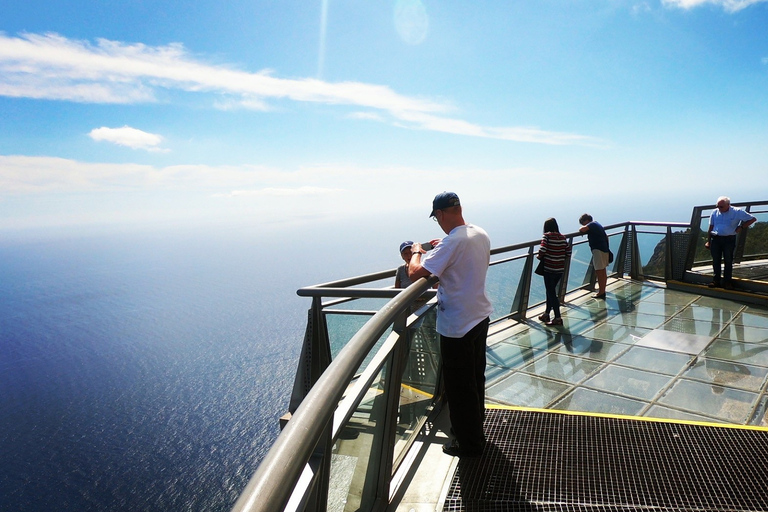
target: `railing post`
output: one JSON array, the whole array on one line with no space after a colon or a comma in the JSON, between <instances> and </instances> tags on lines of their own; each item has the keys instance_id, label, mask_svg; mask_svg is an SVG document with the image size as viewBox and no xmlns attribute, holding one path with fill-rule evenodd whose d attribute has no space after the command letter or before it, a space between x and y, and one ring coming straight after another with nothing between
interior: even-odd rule
<instances>
[{"instance_id":1,"label":"railing post","mask_svg":"<svg viewBox=\"0 0 768 512\"><path fill-rule=\"evenodd\" d=\"M382 439L379 446L380 450L371 452L379 455L378 465L371 464L372 473L366 482L363 497L373 496L373 501L361 503L361 510L382 510L387 506L392 475L396 434L400 405L400 393L403 375L411 344L412 331L406 327L409 310L405 310L394 322L393 330L400 333L398 341L387 363L388 369L384 381L384 391L385 413Z\"/></svg>"},{"instance_id":2,"label":"railing post","mask_svg":"<svg viewBox=\"0 0 768 512\"><path fill-rule=\"evenodd\" d=\"M664 276L665 282L670 281L672 277L672 234L671 226L667 226L665 238L665 257Z\"/></svg>"},{"instance_id":3,"label":"railing post","mask_svg":"<svg viewBox=\"0 0 768 512\"><path fill-rule=\"evenodd\" d=\"M701 216L703 209L702 207L694 207L691 218L690 229L690 237L683 275L684 277L686 271L692 270L694 264L700 236L701 236Z\"/></svg>"},{"instance_id":4,"label":"railing post","mask_svg":"<svg viewBox=\"0 0 768 512\"><path fill-rule=\"evenodd\" d=\"M739 263L743 260L745 249L746 241L748 234L749 228L745 229L743 227L737 235L736 244L733 263L735 264ZM751 205L747 205L744 210L749 213L751 209Z\"/></svg>"},{"instance_id":5,"label":"railing post","mask_svg":"<svg viewBox=\"0 0 768 512\"><path fill-rule=\"evenodd\" d=\"M570 271L571 263L572 253L571 251L571 256L565 259L563 275L561 279L559 284L558 297L561 304L565 301L565 296L567 293L568 283ZM567 241L572 252L573 245L573 241L574 237L570 236Z\"/></svg>"},{"instance_id":6,"label":"railing post","mask_svg":"<svg viewBox=\"0 0 768 512\"><path fill-rule=\"evenodd\" d=\"M327 327L323 310L321 297L314 297L309 311L304 340L289 405L289 413L293 414L309 391L331 362L330 342Z\"/></svg>"},{"instance_id":7,"label":"railing post","mask_svg":"<svg viewBox=\"0 0 768 512\"><path fill-rule=\"evenodd\" d=\"M629 224L625 225L625 226L616 256L616 260L614 263L614 272L618 272L620 278L624 278L623 277L625 273L625 269L627 258L627 250L629 238Z\"/></svg>"},{"instance_id":8,"label":"railing post","mask_svg":"<svg viewBox=\"0 0 768 512\"><path fill-rule=\"evenodd\" d=\"M631 241L630 252L631 256L630 261L630 278L637 280L642 280L643 276L642 264L637 234L636 226L633 224L631 227Z\"/></svg>"},{"instance_id":9,"label":"railing post","mask_svg":"<svg viewBox=\"0 0 768 512\"><path fill-rule=\"evenodd\" d=\"M519 281L515 296L510 313L510 318L518 321L524 319L528 305L533 265L533 246L529 246L525 262L520 281Z\"/></svg>"}]
</instances>

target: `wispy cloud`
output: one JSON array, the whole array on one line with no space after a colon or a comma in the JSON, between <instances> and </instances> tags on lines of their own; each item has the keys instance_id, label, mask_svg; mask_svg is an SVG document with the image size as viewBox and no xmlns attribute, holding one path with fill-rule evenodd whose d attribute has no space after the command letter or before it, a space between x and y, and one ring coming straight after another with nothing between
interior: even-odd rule
<instances>
[{"instance_id":1,"label":"wispy cloud","mask_svg":"<svg viewBox=\"0 0 768 512\"><path fill-rule=\"evenodd\" d=\"M89 135L94 141L105 141L134 149L142 149L154 152L165 152L169 150L158 147L163 141L163 137L159 135L145 132L128 126L118 128L113 128L103 127L92 130Z\"/></svg>"},{"instance_id":2,"label":"wispy cloud","mask_svg":"<svg viewBox=\"0 0 768 512\"><path fill-rule=\"evenodd\" d=\"M255 188L262 186L272 186L276 183L291 184L303 178L297 178L291 173L260 166L247 165L235 166L179 165L161 167L131 163L119 164L86 162L62 158L15 155L0 155L0 195L54 193L122 191L179 190L192 190L208 192L228 192L234 189Z\"/></svg>"},{"instance_id":3,"label":"wispy cloud","mask_svg":"<svg viewBox=\"0 0 768 512\"><path fill-rule=\"evenodd\" d=\"M447 116L455 110L451 105L426 98L401 95L386 86L356 82L331 83L314 78L288 79L275 77L272 71L249 72L222 65L213 65L194 59L180 43L157 47L98 39L95 44L85 41L71 40L57 34L24 34L18 37L9 37L0 33L0 94L5 96L93 103L132 103L157 101L160 90L179 90L192 93L210 93L220 95L213 103L219 108L226 109L237 107L258 110L270 110L269 101L288 100L298 102L309 102L365 108L397 125L418 129L433 130L461 135L546 144L578 144L601 145L601 140L581 135L515 127L485 127Z\"/></svg>"},{"instance_id":4,"label":"wispy cloud","mask_svg":"<svg viewBox=\"0 0 768 512\"><path fill-rule=\"evenodd\" d=\"M282 188L268 187L260 189L240 190L236 190L226 194L216 194L217 197L286 197L315 196L326 195L343 191L343 189L334 188L314 187L303 186L295 188Z\"/></svg>"},{"instance_id":5,"label":"wispy cloud","mask_svg":"<svg viewBox=\"0 0 768 512\"><path fill-rule=\"evenodd\" d=\"M768 1L768 0L662 0L662 4L666 6L676 7L685 9L689 9L702 6L702 5L709 4L721 7L728 12L736 12L744 9L752 5Z\"/></svg>"}]
</instances>

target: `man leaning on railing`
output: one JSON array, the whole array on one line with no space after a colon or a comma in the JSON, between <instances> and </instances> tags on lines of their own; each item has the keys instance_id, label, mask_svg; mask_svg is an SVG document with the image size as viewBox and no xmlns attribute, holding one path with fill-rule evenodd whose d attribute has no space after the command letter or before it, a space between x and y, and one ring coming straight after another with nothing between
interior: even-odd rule
<instances>
[{"instance_id":1,"label":"man leaning on railing","mask_svg":"<svg viewBox=\"0 0 768 512\"><path fill-rule=\"evenodd\" d=\"M492 305L485 291L485 281L490 259L490 239L482 228L465 222L458 196L452 192L443 192L434 198L430 214L447 236L441 240L432 241L433 249L425 254L420 243L414 243L408 272L412 280L433 274L439 277L437 317L436 329L440 336L440 342L444 382L452 429L455 439L443 446L443 451L450 456L475 457L482 455L485 443L483 428L485 393L486 341Z\"/></svg>"}]
</instances>

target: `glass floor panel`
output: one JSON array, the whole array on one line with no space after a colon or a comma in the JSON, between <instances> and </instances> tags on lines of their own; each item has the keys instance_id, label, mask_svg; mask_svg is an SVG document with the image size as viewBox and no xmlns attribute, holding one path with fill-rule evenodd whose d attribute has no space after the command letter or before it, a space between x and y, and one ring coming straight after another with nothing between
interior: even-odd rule
<instances>
[{"instance_id":1,"label":"glass floor panel","mask_svg":"<svg viewBox=\"0 0 768 512\"><path fill-rule=\"evenodd\" d=\"M569 389L567 384L522 373L516 373L488 389L488 393L496 401L509 405L542 408Z\"/></svg>"},{"instance_id":2,"label":"glass floor panel","mask_svg":"<svg viewBox=\"0 0 768 512\"><path fill-rule=\"evenodd\" d=\"M632 327L637 327L649 329L654 329L660 327L663 323L667 321L666 317L658 315L641 314L639 313L631 312L629 313L624 313L608 319L607 323L614 325L620 325Z\"/></svg>"},{"instance_id":3,"label":"glass floor panel","mask_svg":"<svg viewBox=\"0 0 768 512\"><path fill-rule=\"evenodd\" d=\"M523 368L522 371L536 375L543 376L548 378L573 384L578 384L594 373L601 365L599 362L593 361L588 359L553 353L549 353Z\"/></svg>"},{"instance_id":4,"label":"glass floor panel","mask_svg":"<svg viewBox=\"0 0 768 512\"><path fill-rule=\"evenodd\" d=\"M761 314L757 314L750 311L744 311L734 319L733 324L746 326L751 327L755 327L768 329L768 315Z\"/></svg>"},{"instance_id":5,"label":"glass floor panel","mask_svg":"<svg viewBox=\"0 0 768 512\"><path fill-rule=\"evenodd\" d=\"M692 307L688 307L681 311L676 317L679 318L690 320L706 321L723 324L730 322L737 313L731 310L716 308L694 304Z\"/></svg>"},{"instance_id":6,"label":"glass floor panel","mask_svg":"<svg viewBox=\"0 0 768 512\"><path fill-rule=\"evenodd\" d=\"M627 368L613 365L608 367L603 371L586 381L583 386L601 391L613 391L623 395L644 400L651 400L671 381L670 376L647 372L631 368Z\"/></svg>"},{"instance_id":7,"label":"glass floor panel","mask_svg":"<svg viewBox=\"0 0 768 512\"><path fill-rule=\"evenodd\" d=\"M682 379L676 382L665 396L661 398L658 402L692 412L698 412L734 423L745 423L752 411L754 403L758 396L757 394L717 385L691 381Z\"/></svg>"},{"instance_id":8,"label":"glass floor panel","mask_svg":"<svg viewBox=\"0 0 768 512\"><path fill-rule=\"evenodd\" d=\"M677 305L671 304L673 305L657 302L648 302L644 301L635 306L634 311L639 314L658 315L665 317L669 317L674 315L681 311L686 306ZM655 295L648 298L655 297Z\"/></svg>"},{"instance_id":9,"label":"glass floor panel","mask_svg":"<svg viewBox=\"0 0 768 512\"><path fill-rule=\"evenodd\" d=\"M768 345L755 344L751 344L735 341L718 339L711 345L705 353L705 356L732 362L762 366L768 366Z\"/></svg>"},{"instance_id":10,"label":"glass floor panel","mask_svg":"<svg viewBox=\"0 0 768 512\"><path fill-rule=\"evenodd\" d=\"M486 399L491 403L506 405L725 423L747 424L768 426L768 308L666 289L654 284L615 280L609 285L607 301L594 300L581 293L572 302L567 299L561 307L564 326L547 327L537 319L539 308L524 322L509 321L509 325L489 338ZM682 338L684 347L674 341Z\"/></svg>"},{"instance_id":11,"label":"glass floor panel","mask_svg":"<svg viewBox=\"0 0 768 512\"><path fill-rule=\"evenodd\" d=\"M705 422L715 422L730 423L725 421L693 413L682 411L667 407L662 406L657 404L652 406L647 412L645 416L656 418L690 421Z\"/></svg>"},{"instance_id":12,"label":"glass floor panel","mask_svg":"<svg viewBox=\"0 0 768 512\"><path fill-rule=\"evenodd\" d=\"M487 362L494 365L509 368L518 368L531 361L536 357L546 351L546 347L527 347L504 342L505 343L498 343L487 349Z\"/></svg>"},{"instance_id":13,"label":"glass floor panel","mask_svg":"<svg viewBox=\"0 0 768 512\"><path fill-rule=\"evenodd\" d=\"M729 340L750 343L768 343L768 329L759 327L751 327L740 324L733 323L723 330L719 335L720 338L729 339Z\"/></svg>"},{"instance_id":14,"label":"glass floor panel","mask_svg":"<svg viewBox=\"0 0 768 512\"><path fill-rule=\"evenodd\" d=\"M629 350L613 362L617 364L633 367L639 369L670 375L676 375L691 361L692 357L686 354L674 353L666 351L649 348L633 346Z\"/></svg>"},{"instance_id":15,"label":"glass floor panel","mask_svg":"<svg viewBox=\"0 0 768 512\"><path fill-rule=\"evenodd\" d=\"M727 386L757 392L761 390L768 374L768 368L749 365L728 361L723 361L707 358L701 358L683 373L680 377L707 382L716 385Z\"/></svg>"},{"instance_id":16,"label":"glass floor panel","mask_svg":"<svg viewBox=\"0 0 768 512\"><path fill-rule=\"evenodd\" d=\"M671 305L685 306L689 305L696 300L697 296L682 292L671 290L666 290L662 289L653 294L647 296L643 298L643 303L661 303Z\"/></svg>"},{"instance_id":17,"label":"glass floor panel","mask_svg":"<svg viewBox=\"0 0 768 512\"><path fill-rule=\"evenodd\" d=\"M551 409L566 410L577 410L608 414L631 415L638 415L648 403L641 401L600 392L584 388L577 388L553 405Z\"/></svg>"},{"instance_id":18,"label":"glass floor panel","mask_svg":"<svg viewBox=\"0 0 768 512\"><path fill-rule=\"evenodd\" d=\"M724 323L692 320L687 320L679 317L671 318L671 319L660 328L664 330L712 337L713 337L719 334L725 327Z\"/></svg>"},{"instance_id":19,"label":"glass floor panel","mask_svg":"<svg viewBox=\"0 0 768 512\"><path fill-rule=\"evenodd\" d=\"M719 299L711 297L699 297L694 305L713 307L711 308L725 309L733 311L739 311L743 309L744 305L737 302L732 301L723 299Z\"/></svg>"},{"instance_id":20,"label":"glass floor panel","mask_svg":"<svg viewBox=\"0 0 768 512\"><path fill-rule=\"evenodd\" d=\"M583 336L608 341L626 344L634 344L652 330L649 329L612 324L607 322L597 326L590 330L583 333Z\"/></svg>"},{"instance_id":21,"label":"glass floor panel","mask_svg":"<svg viewBox=\"0 0 768 512\"><path fill-rule=\"evenodd\" d=\"M559 348L553 348L557 353L567 355L571 354L599 361L609 361L628 349L628 345L624 344L615 343L579 336L575 336L572 341L566 342Z\"/></svg>"}]
</instances>

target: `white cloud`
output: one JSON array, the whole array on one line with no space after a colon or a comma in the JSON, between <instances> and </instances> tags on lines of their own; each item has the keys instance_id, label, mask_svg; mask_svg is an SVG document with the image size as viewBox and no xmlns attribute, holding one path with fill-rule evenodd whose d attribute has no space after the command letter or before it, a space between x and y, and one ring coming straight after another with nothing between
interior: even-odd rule
<instances>
[{"instance_id":1,"label":"white cloud","mask_svg":"<svg viewBox=\"0 0 768 512\"><path fill-rule=\"evenodd\" d=\"M347 116L352 119L368 120L381 122L385 121L385 118L379 114L374 112L353 112Z\"/></svg>"},{"instance_id":2,"label":"white cloud","mask_svg":"<svg viewBox=\"0 0 768 512\"><path fill-rule=\"evenodd\" d=\"M400 95L387 86L354 82L331 83L312 78L294 79L276 78L271 70L248 72L221 65L212 65L195 59L178 43L157 47L98 39L95 44L85 41L71 40L56 34L24 34L19 37L9 37L0 33L0 95L91 103L131 103L156 101L159 90L175 90L219 95L213 104L220 109L243 108L261 111L272 109L266 101L287 100L349 106L371 110L371 116L379 116L401 126L470 136L549 144L595 144L591 137L513 127L488 128L445 116L454 109L448 104L425 98Z\"/></svg>"},{"instance_id":3,"label":"white cloud","mask_svg":"<svg viewBox=\"0 0 768 512\"><path fill-rule=\"evenodd\" d=\"M155 152L162 151L160 152L168 151L158 147L163 141L163 137L159 135L149 133L127 126L120 128L113 128L103 127L92 130L89 135L94 141L104 141L111 142L118 145L129 147L133 149L142 149Z\"/></svg>"},{"instance_id":4,"label":"white cloud","mask_svg":"<svg viewBox=\"0 0 768 512\"><path fill-rule=\"evenodd\" d=\"M178 165L163 167L135 164L92 163L61 158L14 155L0 155L0 195L122 191L191 190L207 192L228 192L234 189L255 187L265 183L270 187L276 183L293 185L306 177L296 177L291 173L265 167L249 165L237 166Z\"/></svg>"},{"instance_id":5,"label":"white cloud","mask_svg":"<svg viewBox=\"0 0 768 512\"><path fill-rule=\"evenodd\" d=\"M269 187L261 189L241 190L236 190L226 194L217 194L218 197L288 197L315 196L326 195L344 191L342 189L303 186L296 188L281 188Z\"/></svg>"},{"instance_id":6,"label":"white cloud","mask_svg":"<svg viewBox=\"0 0 768 512\"><path fill-rule=\"evenodd\" d=\"M728 12L736 12L744 9L752 5L768 1L768 0L662 0L662 4L666 6L676 7L684 9L692 9L706 4L710 4L721 7Z\"/></svg>"}]
</instances>

